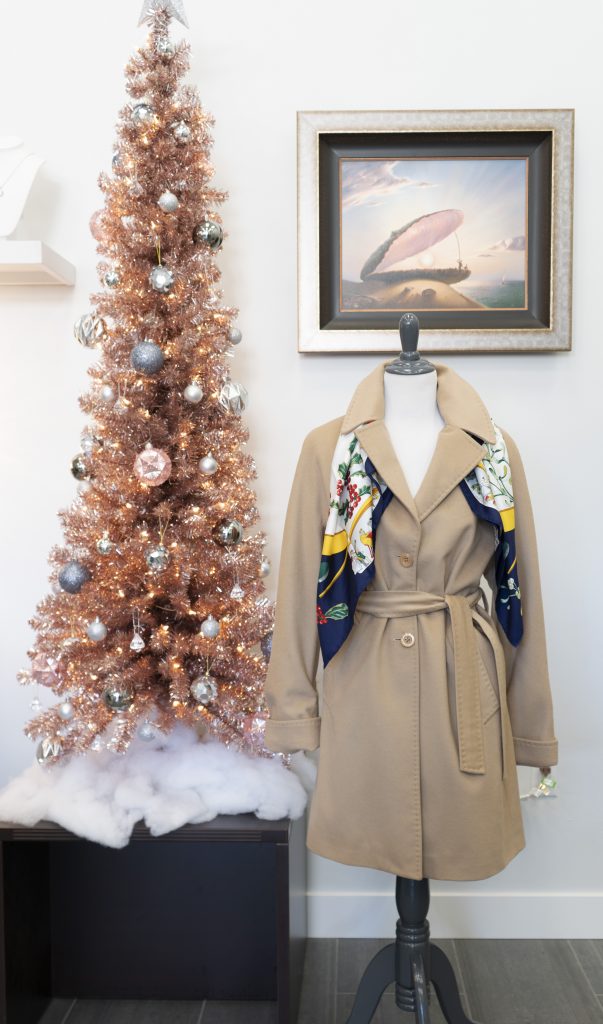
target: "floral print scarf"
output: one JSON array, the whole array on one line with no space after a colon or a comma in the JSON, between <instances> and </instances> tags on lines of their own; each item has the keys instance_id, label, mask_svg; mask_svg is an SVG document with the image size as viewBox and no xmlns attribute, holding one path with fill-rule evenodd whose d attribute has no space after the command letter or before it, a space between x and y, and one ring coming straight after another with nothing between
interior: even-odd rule
<instances>
[{"instance_id":1,"label":"floral print scarf","mask_svg":"<svg viewBox=\"0 0 603 1024\"><path fill-rule=\"evenodd\" d=\"M374 552L378 524L393 495L352 431L339 436L332 463L329 513L325 529L317 590L317 622L324 667L342 645L352 628L357 600L375 575ZM484 456L459 485L474 513L494 524L498 532L495 569L497 588L495 609L505 633L512 644L517 646L523 633L521 599L515 543L515 515L511 473L507 449L501 431L492 420L496 436L496 443L483 442Z\"/></svg>"}]
</instances>

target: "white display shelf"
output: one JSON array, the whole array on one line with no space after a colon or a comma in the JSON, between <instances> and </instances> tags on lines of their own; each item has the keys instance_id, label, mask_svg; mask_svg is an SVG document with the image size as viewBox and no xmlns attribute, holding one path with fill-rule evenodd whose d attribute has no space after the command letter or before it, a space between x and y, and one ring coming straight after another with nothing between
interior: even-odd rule
<instances>
[{"instance_id":1,"label":"white display shelf","mask_svg":"<svg viewBox=\"0 0 603 1024\"><path fill-rule=\"evenodd\" d=\"M42 241L18 240L0 240L0 285L55 285L72 286L75 281L75 267Z\"/></svg>"}]
</instances>

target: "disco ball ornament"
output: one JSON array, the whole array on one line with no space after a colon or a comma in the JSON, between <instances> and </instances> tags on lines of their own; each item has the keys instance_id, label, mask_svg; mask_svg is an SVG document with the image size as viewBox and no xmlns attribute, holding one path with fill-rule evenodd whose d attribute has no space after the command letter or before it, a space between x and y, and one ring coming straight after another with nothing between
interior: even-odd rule
<instances>
[{"instance_id":1,"label":"disco ball ornament","mask_svg":"<svg viewBox=\"0 0 603 1024\"><path fill-rule=\"evenodd\" d=\"M71 466L71 472L75 479L80 480L85 480L89 478L91 474L89 469L82 454L78 454L72 459Z\"/></svg>"},{"instance_id":2,"label":"disco ball ornament","mask_svg":"<svg viewBox=\"0 0 603 1024\"><path fill-rule=\"evenodd\" d=\"M164 364L164 355L159 345L154 342L147 340L143 340L135 345L131 352L130 360L133 368L139 372L149 376L156 374L161 370Z\"/></svg>"},{"instance_id":3,"label":"disco ball ornament","mask_svg":"<svg viewBox=\"0 0 603 1024\"><path fill-rule=\"evenodd\" d=\"M157 546L152 548L146 553L145 558L149 568L155 572L162 572L167 568L169 561L169 553L166 547L162 545Z\"/></svg>"},{"instance_id":4,"label":"disco ball ornament","mask_svg":"<svg viewBox=\"0 0 603 1024\"><path fill-rule=\"evenodd\" d=\"M273 636L272 631L263 637L260 642L260 646L263 654L266 660L269 660L272 652L272 640Z\"/></svg>"},{"instance_id":5,"label":"disco ball ornament","mask_svg":"<svg viewBox=\"0 0 603 1024\"><path fill-rule=\"evenodd\" d=\"M111 288L115 288L120 282L120 275L116 270L112 269L105 274L104 278L104 282L107 287Z\"/></svg>"},{"instance_id":6,"label":"disco ball ornament","mask_svg":"<svg viewBox=\"0 0 603 1024\"><path fill-rule=\"evenodd\" d=\"M164 483L171 475L172 465L170 457L164 450L156 449L148 442L143 451L137 455L134 464L134 472L140 480L150 486L158 486Z\"/></svg>"},{"instance_id":7,"label":"disco ball ornament","mask_svg":"<svg viewBox=\"0 0 603 1024\"><path fill-rule=\"evenodd\" d=\"M115 392L112 386L108 384L104 384L100 390L100 394L101 400L107 403L113 402L115 399Z\"/></svg>"},{"instance_id":8,"label":"disco ball ornament","mask_svg":"<svg viewBox=\"0 0 603 1024\"><path fill-rule=\"evenodd\" d=\"M260 576L264 577L268 576L271 570L271 563L269 559L265 557L261 560L260 568Z\"/></svg>"},{"instance_id":9,"label":"disco ball ornament","mask_svg":"<svg viewBox=\"0 0 603 1024\"><path fill-rule=\"evenodd\" d=\"M57 739L45 738L39 744L36 751L36 760L42 767L57 761L60 757L62 752L62 748L60 743Z\"/></svg>"},{"instance_id":10,"label":"disco ball ornament","mask_svg":"<svg viewBox=\"0 0 603 1024\"><path fill-rule=\"evenodd\" d=\"M204 705L215 700L218 694L218 687L214 678L207 673L196 678L192 683L190 687L190 691L195 700L199 703Z\"/></svg>"},{"instance_id":11,"label":"disco ball ornament","mask_svg":"<svg viewBox=\"0 0 603 1024\"><path fill-rule=\"evenodd\" d=\"M193 231L193 241L197 244L202 244L206 245L213 251L218 250L222 244L223 240L223 230L221 224L206 218L196 225Z\"/></svg>"},{"instance_id":12,"label":"disco ball ornament","mask_svg":"<svg viewBox=\"0 0 603 1024\"><path fill-rule=\"evenodd\" d=\"M74 323L74 335L76 339L83 347L92 348L96 347L103 341L106 336L106 325L103 319L95 314L91 313L82 316Z\"/></svg>"},{"instance_id":13,"label":"disco ball ornament","mask_svg":"<svg viewBox=\"0 0 603 1024\"><path fill-rule=\"evenodd\" d=\"M174 283L174 275L170 269L162 265L159 265L153 268L149 277L149 281L153 289L165 295L170 292Z\"/></svg>"},{"instance_id":14,"label":"disco ball ornament","mask_svg":"<svg viewBox=\"0 0 603 1024\"><path fill-rule=\"evenodd\" d=\"M48 658L43 655L38 655L32 660L31 675L33 680L39 684L44 686L53 687L59 682L58 661L53 658Z\"/></svg>"},{"instance_id":15,"label":"disco ball ornament","mask_svg":"<svg viewBox=\"0 0 603 1024\"><path fill-rule=\"evenodd\" d=\"M210 614L201 624L200 631L201 635L206 639L214 639L220 633L220 624L214 616Z\"/></svg>"},{"instance_id":16,"label":"disco ball ornament","mask_svg":"<svg viewBox=\"0 0 603 1024\"><path fill-rule=\"evenodd\" d=\"M199 467L202 473L209 476L214 474L218 468L218 464L213 455L210 453L199 460Z\"/></svg>"},{"instance_id":17,"label":"disco ball ornament","mask_svg":"<svg viewBox=\"0 0 603 1024\"><path fill-rule=\"evenodd\" d=\"M88 624L86 631L89 639L95 642L100 642L105 639L108 633L107 627L97 616L93 621Z\"/></svg>"},{"instance_id":18,"label":"disco ball ornament","mask_svg":"<svg viewBox=\"0 0 603 1024\"><path fill-rule=\"evenodd\" d=\"M72 560L62 567L58 575L58 581L63 591L73 594L79 593L83 585L91 579L91 571L84 565L75 560Z\"/></svg>"},{"instance_id":19,"label":"disco ball ornament","mask_svg":"<svg viewBox=\"0 0 603 1024\"><path fill-rule=\"evenodd\" d=\"M97 550L100 554L104 556L109 554L113 550L114 546L113 542L109 538L108 534L105 532L101 538L97 541L96 546Z\"/></svg>"},{"instance_id":20,"label":"disco ball ornament","mask_svg":"<svg viewBox=\"0 0 603 1024\"><path fill-rule=\"evenodd\" d=\"M199 383L193 380L184 390L184 397L186 401L192 404L198 404L202 399L204 393Z\"/></svg>"},{"instance_id":21,"label":"disco ball ornament","mask_svg":"<svg viewBox=\"0 0 603 1024\"><path fill-rule=\"evenodd\" d=\"M63 701L58 707L58 713L60 718L64 721L70 721L74 716L75 710L73 704L69 701Z\"/></svg>"},{"instance_id":22,"label":"disco ball ornament","mask_svg":"<svg viewBox=\"0 0 603 1024\"><path fill-rule=\"evenodd\" d=\"M246 408L248 400L248 392L244 386L236 382L228 381L223 386L220 393L219 400L220 405L228 412L239 414Z\"/></svg>"},{"instance_id":23,"label":"disco ball ornament","mask_svg":"<svg viewBox=\"0 0 603 1024\"><path fill-rule=\"evenodd\" d=\"M171 213L176 211L180 204L176 195L167 189L160 196L157 202L161 210L166 213Z\"/></svg>"},{"instance_id":24,"label":"disco ball ornament","mask_svg":"<svg viewBox=\"0 0 603 1024\"><path fill-rule=\"evenodd\" d=\"M175 138L178 143L183 144L189 142L192 135L190 127L183 121L177 121L172 126L172 130Z\"/></svg>"},{"instance_id":25,"label":"disco ball ornament","mask_svg":"<svg viewBox=\"0 0 603 1024\"><path fill-rule=\"evenodd\" d=\"M243 534L243 528L240 522L224 518L215 525L212 530L212 534L215 540L223 546L230 546L238 544L242 540Z\"/></svg>"},{"instance_id":26,"label":"disco ball ornament","mask_svg":"<svg viewBox=\"0 0 603 1024\"><path fill-rule=\"evenodd\" d=\"M229 331L228 337L231 344L237 345L241 342L242 338L242 333L240 329L236 327L232 327Z\"/></svg>"},{"instance_id":27,"label":"disco ball ornament","mask_svg":"<svg viewBox=\"0 0 603 1024\"><path fill-rule=\"evenodd\" d=\"M152 106L146 102L139 102L131 109L130 116L134 124L141 125L148 124L153 118L154 114Z\"/></svg>"},{"instance_id":28,"label":"disco ball ornament","mask_svg":"<svg viewBox=\"0 0 603 1024\"><path fill-rule=\"evenodd\" d=\"M116 683L112 683L106 688L103 694L103 700L107 708L112 711L120 712L128 710L131 706L134 700L133 692L128 688Z\"/></svg>"}]
</instances>

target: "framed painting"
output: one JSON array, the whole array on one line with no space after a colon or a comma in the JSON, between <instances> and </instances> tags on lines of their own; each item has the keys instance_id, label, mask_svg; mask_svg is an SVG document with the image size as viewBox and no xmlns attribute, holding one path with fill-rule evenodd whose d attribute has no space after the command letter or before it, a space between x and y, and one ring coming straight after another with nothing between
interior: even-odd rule
<instances>
[{"instance_id":1,"label":"framed painting","mask_svg":"<svg viewBox=\"0 0 603 1024\"><path fill-rule=\"evenodd\" d=\"M302 352L398 352L400 347L398 325L402 312L416 312L421 326L420 350L427 352L530 352L571 350L571 305L574 111L570 109L332 112L298 112L298 349Z\"/></svg>"}]
</instances>

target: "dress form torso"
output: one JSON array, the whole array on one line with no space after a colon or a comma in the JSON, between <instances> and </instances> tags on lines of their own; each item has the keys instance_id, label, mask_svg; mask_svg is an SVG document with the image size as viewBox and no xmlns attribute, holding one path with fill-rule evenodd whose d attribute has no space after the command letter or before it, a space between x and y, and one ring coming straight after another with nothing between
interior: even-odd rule
<instances>
[{"instance_id":1,"label":"dress form torso","mask_svg":"<svg viewBox=\"0 0 603 1024\"><path fill-rule=\"evenodd\" d=\"M424 478L433 455L439 433L445 424L436 400L437 382L437 372L407 375L384 372L385 424L388 430L393 447L406 479L412 495L416 495Z\"/></svg>"}]
</instances>

